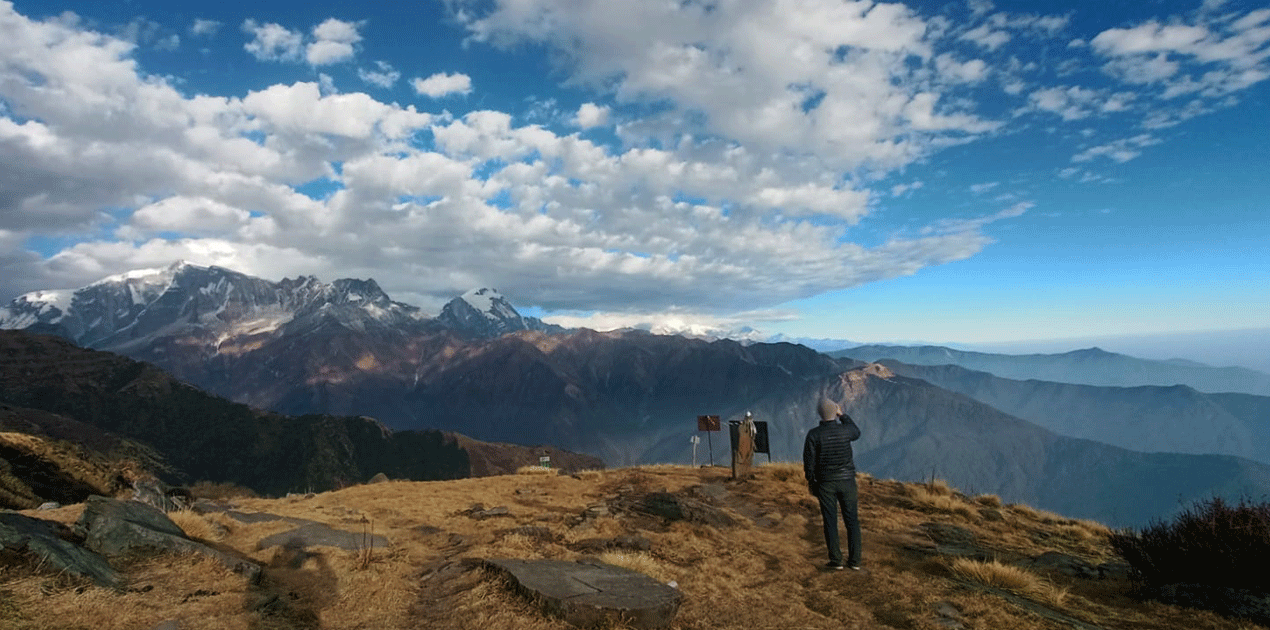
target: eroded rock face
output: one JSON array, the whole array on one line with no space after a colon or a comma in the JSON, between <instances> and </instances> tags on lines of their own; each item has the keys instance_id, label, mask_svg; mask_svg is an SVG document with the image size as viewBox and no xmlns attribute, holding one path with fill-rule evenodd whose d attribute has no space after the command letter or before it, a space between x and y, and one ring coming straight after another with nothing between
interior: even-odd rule
<instances>
[{"instance_id":1,"label":"eroded rock face","mask_svg":"<svg viewBox=\"0 0 1270 630\"><path fill-rule=\"evenodd\" d=\"M578 627L586 628L620 626L650 630L670 627L683 598L679 590L661 583L646 575L597 561L571 562L551 560L490 559L485 564L508 575L521 593L541 604L546 611Z\"/></svg>"}]
</instances>

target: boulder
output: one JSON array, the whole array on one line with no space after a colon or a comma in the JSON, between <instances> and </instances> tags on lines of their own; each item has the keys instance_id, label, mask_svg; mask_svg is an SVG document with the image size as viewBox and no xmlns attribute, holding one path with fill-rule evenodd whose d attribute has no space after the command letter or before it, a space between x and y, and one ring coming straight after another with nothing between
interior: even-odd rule
<instances>
[{"instance_id":1,"label":"boulder","mask_svg":"<svg viewBox=\"0 0 1270 630\"><path fill-rule=\"evenodd\" d=\"M507 575L522 594L541 605L545 611L578 627L589 628L620 626L645 630L667 628L673 621L683 598L679 590L637 572L596 561L572 562L553 560L491 559L484 561L487 566Z\"/></svg>"},{"instance_id":2,"label":"boulder","mask_svg":"<svg viewBox=\"0 0 1270 630\"><path fill-rule=\"evenodd\" d=\"M22 553L28 553L43 559L52 568L88 578L98 585L114 588L120 587L122 581L119 575L102 556L62 539L58 534L58 525L52 522L32 518L16 513L2 512L0 516L0 547Z\"/></svg>"},{"instance_id":3,"label":"boulder","mask_svg":"<svg viewBox=\"0 0 1270 630\"><path fill-rule=\"evenodd\" d=\"M370 484L376 484L391 481L382 471L373 476L367 483Z\"/></svg>"},{"instance_id":4,"label":"boulder","mask_svg":"<svg viewBox=\"0 0 1270 630\"><path fill-rule=\"evenodd\" d=\"M152 550L179 553L196 553L214 558L230 569L240 573L254 583L260 578L261 567L250 561L230 555L188 538L181 529L156 507L134 501L122 501L93 495L86 501L84 510L75 526L76 533L85 539L85 547L108 557L125 555Z\"/></svg>"}]
</instances>

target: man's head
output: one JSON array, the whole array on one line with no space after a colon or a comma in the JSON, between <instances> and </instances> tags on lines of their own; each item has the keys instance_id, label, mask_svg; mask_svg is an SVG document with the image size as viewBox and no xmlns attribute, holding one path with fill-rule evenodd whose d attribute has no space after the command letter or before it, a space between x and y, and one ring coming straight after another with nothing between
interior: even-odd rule
<instances>
[{"instance_id":1,"label":"man's head","mask_svg":"<svg viewBox=\"0 0 1270 630\"><path fill-rule=\"evenodd\" d=\"M829 421L837 419L841 413L841 409L837 403L826 398L822 398L818 406L818 413L822 421Z\"/></svg>"}]
</instances>

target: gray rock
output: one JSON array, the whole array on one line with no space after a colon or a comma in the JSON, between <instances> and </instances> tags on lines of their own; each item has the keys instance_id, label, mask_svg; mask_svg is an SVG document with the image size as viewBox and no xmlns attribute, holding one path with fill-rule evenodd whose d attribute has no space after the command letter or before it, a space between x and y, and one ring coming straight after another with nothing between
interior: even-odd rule
<instances>
[{"instance_id":1,"label":"gray rock","mask_svg":"<svg viewBox=\"0 0 1270 630\"><path fill-rule=\"evenodd\" d=\"M693 499L678 496L664 492L649 493L632 504L628 507L634 511L675 521L680 520L720 527L728 527L736 524L735 519L719 509Z\"/></svg>"},{"instance_id":2,"label":"gray rock","mask_svg":"<svg viewBox=\"0 0 1270 630\"><path fill-rule=\"evenodd\" d=\"M961 630L965 627L962 621L962 613L950 602L944 601L935 604L935 623L943 627L953 630Z\"/></svg>"},{"instance_id":3,"label":"gray rock","mask_svg":"<svg viewBox=\"0 0 1270 630\"><path fill-rule=\"evenodd\" d=\"M1130 565L1124 562L1109 562L1100 564L1096 568L1099 579L1130 579L1132 569Z\"/></svg>"},{"instance_id":4,"label":"gray rock","mask_svg":"<svg viewBox=\"0 0 1270 630\"><path fill-rule=\"evenodd\" d=\"M482 503L474 503L463 513L474 519L479 520L496 517L507 517L511 516L509 509L505 506L498 506L489 508L485 508Z\"/></svg>"},{"instance_id":5,"label":"gray rock","mask_svg":"<svg viewBox=\"0 0 1270 630\"><path fill-rule=\"evenodd\" d=\"M557 616L574 625L585 628L620 626L642 629L658 629L670 627L683 598L680 591L643 574L595 561L577 563L552 560L488 559L485 564L508 575L522 594L538 603L550 614Z\"/></svg>"},{"instance_id":6,"label":"gray rock","mask_svg":"<svg viewBox=\"0 0 1270 630\"><path fill-rule=\"evenodd\" d=\"M908 547L912 550L939 555L985 560L993 559L992 554L979 547L976 535L971 531L963 527L947 523L925 522L918 525L915 533L920 543Z\"/></svg>"},{"instance_id":7,"label":"gray rock","mask_svg":"<svg viewBox=\"0 0 1270 630\"><path fill-rule=\"evenodd\" d=\"M169 495L170 488L158 480L152 479L138 479L133 482L133 496L131 500L155 507L164 512L172 512L187 506L182 504L178 497Z\"/></svg>"},{"instance_id":8,"label":"gray rock","mask_svg":"<svg viewBox=\"0 0 1270 630\"><path fill-rule=\"evenodd\" d=\"M29 553L45 560L51 568L88 578L98 585L117 588L123 583L119 575L100 555L64 540L57 533L57 525L51 522L32 518L16 513L0 512L0 547L19 552Z\"/></svg>"},{"instance_id":9,"label":"gray rock","mask_svg":"<svg viewBox=\"0 0 1270 630\"><path fill-rule=\"evenodd\" d=\"M384 473L380 472L373 476L367 483L370 484L375 484L382 483L390 481L390 480Z\"/></svg>"},{"instance_id":10,"label":"gray rock","mask_svg":"<svg viewBox=\"0 0 1270 630\"><path fill-rule=\"evenodd\" d=\"M239 522L247 524L252 524L277 521L283 521L298 525L312 524L317 522L311 520L282 516L269 513L253 512L242 512L235 510L226 510L224 513L231 518Z\"/></svg>"},{"instance_id":11,"label":"gray rock","mask_svg":"<svg viewBox=\"0 0 1270 630\"><path fill-rule=\"evenodd\" d=\"M108 557L125 555L152 550L180 553L195 553L214 558L230 569L240 573L251 582L257 582L261 573L260 566L248 560L236 557L187 538L181 529L156 507L133 501L121 501L93 495L86 501L84 511L75 525L76 533L85 538L85 547Z\"/></svg>"},{"instance_id":12,"label":"gray rock","mask_svg":"<svg viewBox=\"0 0 1270 630\"><path fill-rule=\"evenodd\" d=\"M37 510L49 510L58 509L62 507L60 503L56 502L45 502L38 506Z\"/></svg>"},{"instance_id":13,"label":"gray rock","mask_svg":"<svg viewBox=\"0 0 1270 630\"><path fill-rule=\"evenodd\" d=\"M651 540L641 536L628 536L624 535L612 538L592 538L581 540L568 546L571 550L586 554L597 554L612 550L647 551L651 548Z\"/></svg>"},{"instance_id":14,"label":"gray rock","mask_svg":"<svg viewBox=\"0 0 1270 630\"><path fill-rule=\"evenodd\" d=\"M328 546L353 551L357 551L366 548L385 548L389 545L385 536L361 532L353 532L334 529L322 523L310 522L295 529L269 536L259 541L257 545L258 550L276 546L282 546L293 549L304 549L317 546Z\"/></svg>"},{"instance_id":15,"label":"gray rock","mask_svg":"<svg viewBox=\"0 0 1270 630\"><path fill-rule=\"evenodd\" d=\"M535 540L547 542L554 542L557 537L549 528L541 526L523 526L499 531L501 535L520 535Z\"/></svg>"},{"instance_id":16,"label":"gray rock","mask_svg":"<svg viewBox=\"0 0 1270 630\"><path fill-rule=\"evenodd\" d=\"M1049 551L1029 560L1024 561L1019 564L1024 567L1035 570L1048 570L1072 577L1076 577L1088 579L1099 577L1099 572L1092 564L1077 557L1055 551Z\"/></svg>"}]
</instances>

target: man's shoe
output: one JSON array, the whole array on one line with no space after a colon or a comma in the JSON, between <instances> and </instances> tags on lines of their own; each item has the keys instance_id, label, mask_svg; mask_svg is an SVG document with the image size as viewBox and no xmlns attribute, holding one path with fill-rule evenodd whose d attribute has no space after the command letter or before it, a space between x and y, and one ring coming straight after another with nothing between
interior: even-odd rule
<instances>
[{"instance_id":1,"label":"man's shoe","mask_svg":"<svg viewBox=\"0 0 1270 630\"><path fill-rule=\"evenodd\" d=\"M824 566L826 569L839 571L844 569L845 567L842 563L832 562L827 562Z\"/></svg>"},{"instance_id":2,"label":"man's shoe","mask_svg":"<svg viewBox=\"0 0 1270 630\"><path fill-rule=\"evenodd\" d=\"M846 569L847 568L854 571L860 571L862 567L858 564L854 564L852 565L847 565Z\"/></svg>"}]
</instances>

